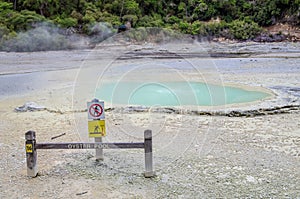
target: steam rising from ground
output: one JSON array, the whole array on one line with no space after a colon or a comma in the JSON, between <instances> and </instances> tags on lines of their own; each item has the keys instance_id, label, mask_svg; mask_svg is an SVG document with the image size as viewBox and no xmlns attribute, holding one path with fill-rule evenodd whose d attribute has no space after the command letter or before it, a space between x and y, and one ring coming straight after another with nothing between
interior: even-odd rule
<instances>
[{"instance_id":1,"label":"steam rising from ground","mask_svg":"<svg viewBox=\"0 0 300 199\"><path fill-rule=\"evenodd\" d=\"M29 30L26 32L21 32L15 37L9 40L3 41L0 45L0 50L5 51L27 52L36 51L61 50L75 49L86 48L91 47L100 42L113 35L115 31L104 23L97 23L89 27L90 36L86 36L76 33L75 29L63 29L58 27L53 24L47 23L39 23L34 25L34 28Z\"/></svg>"}]
</instances>

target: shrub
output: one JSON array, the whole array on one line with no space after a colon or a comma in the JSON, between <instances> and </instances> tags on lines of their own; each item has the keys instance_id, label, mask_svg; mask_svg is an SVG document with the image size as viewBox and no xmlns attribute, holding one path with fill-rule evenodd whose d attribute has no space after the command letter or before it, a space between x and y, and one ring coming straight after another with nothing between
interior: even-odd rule
<instances>
[{"instance_id":1,"label":"shrub","mask_svg":"<svg viewBox=\"0 0 300 199\"><path fill-rule=\"evenodd\" d=\"M258 24L252 21L247 21L235 20L229 24L229 31L232 36L236 39L245 40L253 38L261 32L261 29Z\"/></svg>"},{"instance_id":2,"label":"shrub","mask_svg":"<svg viewBox=\"0 0 300 199\"><path fill-rule=\"evenodd\" d=\"M71 14L71 17L75 19L77 19L78 22L81 22L83 17L83 15L75 10L73 10Z\"/></svg>"},{"instance_id":3,"label":"shrub","mask_svg":"<svg viewBox=\"0 0 300 199\"><path fill-rule=\"evenodd\" d=\"M181 20L177 17L175 16L171 16L167 18L166 21L167 23L172 24L179 23L180 21Z\"/></svg>"},{"instance_id":4,"label":"shrub","mask_svg":"<svg viewBox=\"0 0 300 199\"><path fill-rule=\"evenodd\" d=\"M164 25L163 21L160 17L154 16L150 16L146 15L144 16L138 20L137 25L137 26L144 27L162 27Z\"/></svg>"},{"instance_id":5,"label":"shrub","mask_svg":"<svg viewBox=\"0 0 300 199\"><path fill-rule=\"evenodd\" d=\"M199 21L194 21L196 22L193 22L190 28L190 34L195 35L206 35L207 32L206 31L204 25L204 23Z\"/></svg>"},{"instance_id":6,"label":"shrub","mask_svg":"<svg viewBox=\"0 0 300 199\"><path fill-rule=\"evenodd\" d=\"M185 34L190 33L190 24L186 22L183 22L183 21L179 23L178 26L179 30L183 33Z\"/></svg>"},{"instance_id":7,"label":"shrub","mask_svg":"<svg viewBox=\"0 0 300 199\"><path fill-rule=\"evenodd\" d=\"M207 35L212 36L221 36L223 35L223 31L228 28L228 23L227 23L223 21L219 23L207 23L206 25L206 29Z\"/></svg>"},{"instance_id":8,"label":"shrub","mask_svg":"<svg viewBox=\"0 0 300 199\"><path fill-rule=\"evenodd\" d=\"M4 2L0 1L0 11L1 13L7 10L12 10L13 8L13 4L12 3Z\"/></svg>"},{"instance_id":9,"label":"shrub","mask_svg":"<svg viewBox=\"0 0 300 199\"><path fill-rule=\"evenodd\" d=\"M85 15L82 19L83 23L88 24L96 22L96 20L94 16L92 11L87 10Z\"/></svg>"},{"instance_id":10,"label":"shrub","mask_svg":"<svg viewBox=\"0 0 300 199\"><path fill-rule=\"evenodd\" d=\"M122 17L123 22L127 22L127 21L131 22L131 23L134 27L137 21L138 21L138 17L135 15L126 15Z\"/></svg>"},{"instance_id":11,"label":"shrub","mask_svg":"<svg viewBox=\"0 0 300 199\"><path fill-rule=\"evenodd\" d=\"M10 31L9 30L5 25L1 24L0 25L0 42L1 40L2 39L4 35L8 35Z\"/></svg>"},{"instance_id":12,"label":"shrub","mask_svg":"<svg viewBox=\"0 0 300 199\"><path fill-rule=\"evenodd\" d=\"M32 28L33 24L36 23L44 21L46 21L45 17L42 16L37 14L34 12L26 10L24 10L19 13L16 12L12 13L11 17L7 19L7 23L14 28L12 29L18 31L27 30L31 28Z\"/></svg>"},{"instance_id":13,"label":"shrub","mask_svg":"<svg viewBox=\"0 0 300 199\"><path fill-rule=\"evenodd\" d=\"M65 28L74 27L76 26L78 22L77 19L69 17L67 18L63 18L65 19L58 18L55 20L61 27Z\"/></svg>"},{"instance_id":14,"label":"shrub","mask_svg":"<svg viewBox=\"0 0 300 199\"><path fill-rule=\"evenodd\" d=\"M98 21L101 22L107 22L113 25L114 26L118 26L122 24L120 20L120 17L115 15L113 15L107 12L103 12L99 17Z\"/></svg>"}]
</instances>

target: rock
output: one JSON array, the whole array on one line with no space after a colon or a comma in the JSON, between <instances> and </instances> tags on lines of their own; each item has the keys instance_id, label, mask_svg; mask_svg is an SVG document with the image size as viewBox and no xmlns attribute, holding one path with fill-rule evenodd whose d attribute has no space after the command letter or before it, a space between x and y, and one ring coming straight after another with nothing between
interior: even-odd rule
<instances>
[{"instance_id":1,"label":"rock","mask_svg":"<svg viewBox=\"0 0 300 199\"><path fill-rule=\"evenodd\" d=\"M39 111L46 110L46 107L36 104L38 103L32 102L26 102L24 105L16 108L15 109L16 112L20 112L35 111Z\"/></svg>"},{"instance_id":2,"label":"rock","mask_svg":"<svg viewBox=\"0 0 300 199\"><path fill-rule=\"evenodd\" d=\"M163 174L162 177L162 181L163 183L167 183L169 181L169 177L167 175Z\"/></svg>"},{"instance_id":3,"label":"rock","mask_svg":"<svg viewBox=\"0 0 300 199\"><path fill-rule=\"evenodd\" d=\"M248 176L250 175L246 176L246 181L250 183L256 184L259 182L252 176Z\"/></svg>"},{"instance_id":4,"label":"rock","mask_svg":"<svg viewBox=\"0 0 300 199\"><path fill-rule=\"evenodd\" d=\"M264 34L266 33L262 34L253 39L253 41L258 42L280 42L284 41L287 37L287 36L280 34Z\"/></svg>"}]
</instances>

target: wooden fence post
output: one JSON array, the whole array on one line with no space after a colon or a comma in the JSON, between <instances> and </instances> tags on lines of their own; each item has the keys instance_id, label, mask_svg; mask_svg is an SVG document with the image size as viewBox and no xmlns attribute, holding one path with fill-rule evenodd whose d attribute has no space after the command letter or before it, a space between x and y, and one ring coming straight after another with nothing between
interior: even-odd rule
<instances>
[{"instance_id":1,"label":"wooden fence post","mask_svg":"<svg viewBox=\"0 0 300 199\"><path fill-rule=\"evenodd\" d=\"M25 135L25 141L26 154L27 168L27 175L31 177L36 177L37 175L37 151L35 145L36 144L35 133L34 131L28 131Z\"/></svg>"},{"instance_id":2,"label":"wooden fence post","mask_svg":"<svg viewBox=\"0 0 300 199\"><path fill-rule=\"evenodd\" d=\"M96 161L100 161L104 160L103 149L104 148L96 148L96 154L95 155ZM96 137L95 140L96 144L97 142L100 143L98 142L102 143L102 137Z\"/></svg>"},{"instance_id":3,"label":"wooden fence post","mask_svg":"<svg viewBox=\"0 0 300 199\"><path fill-rule=\"evenodd\" d=\"M153 177L154 175L153 166L153 162L152 145L152 132L151 130L148 130L144 131L144 137L145 161L145 171L144 176L147 177Z\"/></svg>"}]
</instances>

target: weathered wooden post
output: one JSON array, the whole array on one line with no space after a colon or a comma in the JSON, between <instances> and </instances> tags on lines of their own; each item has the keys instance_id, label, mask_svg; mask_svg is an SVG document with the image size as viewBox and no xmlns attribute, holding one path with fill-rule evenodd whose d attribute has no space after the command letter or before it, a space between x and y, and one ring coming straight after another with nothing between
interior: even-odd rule
<instances>
[{"instance_id":1,"label":"weathered wooden post","mask_svg":"<svg viewBox=\"0 0 300 199\"><path fill-rule=\"evenodd\" d=\"M104 160L103 149L104 148L96 148L96 150L95 157L96 161L100 161ZM102 143L102 137L95 137L95 142L97 143L101 142L99 143Z\"/></svg>"},{"instance_id":2,"label":"weathered wooden post","mask_svg":"<svg viewBox=\"0 0 300 199\"><path fill-rule=\"evenodd\" d=\"M152 132L151 130L148 130L144 131L144 137L145 161L145 171L144 176L147 177L153 177L154 175L153 166L153 162L152 145Z\"/></svg>"},{"instance_id":3,"label":"weathered wooden post","mask_svg":"<svg viewBox=\"0 0 300 199\"><path fill-rule=\"evenodd\" d=\"M33 131L28 131L25 135L25 145L26 151L27 169L27 175L31 177L36 177L37 175L37 151L35 146L36 144L35 132Z\"/></svg>"}]
</instances>

